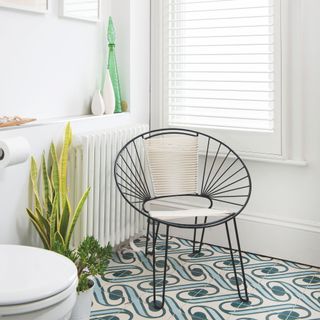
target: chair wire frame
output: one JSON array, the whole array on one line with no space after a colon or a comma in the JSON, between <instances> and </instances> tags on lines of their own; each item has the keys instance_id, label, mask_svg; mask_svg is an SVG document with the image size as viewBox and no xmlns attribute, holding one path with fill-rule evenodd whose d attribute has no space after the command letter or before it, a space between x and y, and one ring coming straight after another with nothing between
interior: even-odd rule
<instances>
[{"instance_id":1,"label":"chair wire frame","mask_svg":"<svg viewBox=\"0 0 320 320\"><path fill-rule=\"evenodd\" d=\"M135 137L122 147L116 158L114 166L114 175L117 187L126 202L138 212L147 218L147 228L145 254L152 254L153 274L153 301L155 309L162 309L165 302L165 295L169 232L171 227L193 229L193 254L199 253L202 249L205 232L207 228L224 224L226 232L237 290L240 300L245 302L249 301L244 267L236 218L246 206L251 195L252 185L249 171L240 157L229 147L223 142L208 135L194 130L175 128L166 128L145 132ZM146 152L144 148L144 141L165 136L167 135L181 136L186 135L198 138L201 159L198 169L198 189L196 193L188 194L172 194L156 196L153 189L152 182L146 161ZM230 214L210 221L210 217L195 217L192 223L177 222L176 220L162 220L150 216L147 206L155 200L172 198L174 197L195 197L204 199L208 202L206 208L227 208ZM165 226L165 245L161 301L158 301L156 289L159 283L156 279L156 244L160 225ZM233 250L229 225L230 221L234 227L237 250ZM241 284L238 274L234 252L238 252L243 289L240 288ZM148 250L149 240L152 240L152 251ZM196 241L198 229L200 233L200 240Z\"/></svg>"}]
</instances>

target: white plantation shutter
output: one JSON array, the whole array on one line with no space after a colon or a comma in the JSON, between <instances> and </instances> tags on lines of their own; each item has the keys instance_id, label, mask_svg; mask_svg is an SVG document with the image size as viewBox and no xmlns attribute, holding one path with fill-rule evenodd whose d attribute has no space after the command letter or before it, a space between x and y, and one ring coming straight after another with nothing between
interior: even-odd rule
<instances>
[{"instance_id":1,"label":"white plantation shutter","mask_svg":"<svg viewBox=\"0 0 320 320\"><path fill-rule=\"evenodd\" d=\"M280 58L276 55L279 51L280 29L279 16L280 12L279 0L164 0L162 7L163 20L162 39L163 91L164 125L176 127L191 127L209 131L215 130L215 135L234 146L236 142L239 151L280 154L281 149L280 68ZM259 139L255 142L246 143L254 135ZM231 138L236 134L237 139ZM241 136L245 139L241 143Z\"/></svg>"}]
</instances>

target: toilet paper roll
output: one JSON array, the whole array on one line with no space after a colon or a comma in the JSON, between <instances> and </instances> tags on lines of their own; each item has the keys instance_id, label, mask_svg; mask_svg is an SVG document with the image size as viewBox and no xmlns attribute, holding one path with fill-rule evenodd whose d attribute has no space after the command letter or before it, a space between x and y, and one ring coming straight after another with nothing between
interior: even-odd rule
<instances>
[{"instance_id":1,"label":"toilet paper roll","mask_svg":"<svg viewBox=\"0 0 320 320\"><path fill-rule=\"evenodd\" d=\"M2 139L0 141L0 169L3 168L24 162L29 158L30 154L30 145L28 141L24 138L22 137L14 137L16 138L12 138Z\"/></svg>"}]
</instances>

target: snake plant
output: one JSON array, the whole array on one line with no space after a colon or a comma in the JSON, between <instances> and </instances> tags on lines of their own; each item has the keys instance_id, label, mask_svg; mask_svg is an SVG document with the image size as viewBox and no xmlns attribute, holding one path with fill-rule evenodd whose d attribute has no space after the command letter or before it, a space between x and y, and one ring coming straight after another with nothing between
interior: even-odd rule
<instances>
[{"instance_id":1,"label":"snake plant","mask_svg":"<svg viewBox=\"0 0 320 320\"><path fill-rule=\"evenodd\" d=\"M65 129L63 144L59 160L55 145L51 142L50 150L50 154L48 162L51 165L47 165L45 152L41 156L41 167L39 171L37 163L33 156L31 160L31 169L30 173L34 203L32 208L27 208L28 214L46 249L52 250L54 245L58 242L66 248L69 248L72 235L77 221L80 215L83 206L88 196L90 188L85 191L74 210L71 207L68 195L67 182L67 169L69 149L72 141L72 131L69 122ZM41 188L38 187L40 179Z\"/></svg>"}]
</instances>

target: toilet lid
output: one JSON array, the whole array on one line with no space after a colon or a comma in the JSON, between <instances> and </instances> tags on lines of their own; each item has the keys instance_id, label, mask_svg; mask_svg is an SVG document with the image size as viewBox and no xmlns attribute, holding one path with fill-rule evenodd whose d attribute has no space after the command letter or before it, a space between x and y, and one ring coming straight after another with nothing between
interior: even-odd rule
<instances>
[{"instance_id":1,"label":"toilet lid","mask_svg":"<svg viewBox=\"0 0 320 320\"><path fill-rule=\"evenodd\" d=\"M0 245L0 306L5 306L17 304L28 303L47 298L55 295L67 289L77 279L77 270L73 262L67 258L61 255L51 251L43 249L31 247L14 245Z\"/></svg>"}]
</instances>

